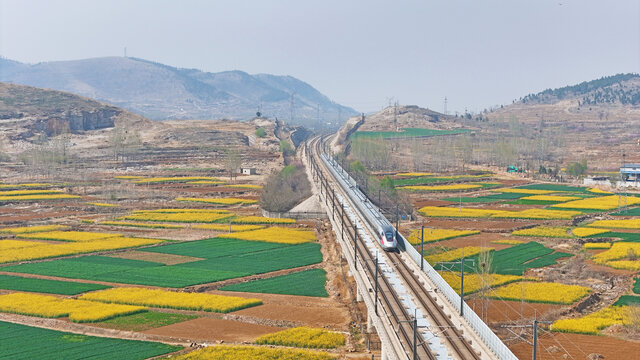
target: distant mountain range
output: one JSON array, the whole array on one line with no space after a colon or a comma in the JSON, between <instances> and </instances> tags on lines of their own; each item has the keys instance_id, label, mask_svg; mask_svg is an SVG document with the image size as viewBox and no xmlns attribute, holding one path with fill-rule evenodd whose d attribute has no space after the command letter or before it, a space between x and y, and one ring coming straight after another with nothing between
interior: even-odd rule
<instances>
[{"instance_id":1,"label":"distant mountain range","mask_svg":"<svg viewBox=\"0 0 640 360\"><path fill-rule=\"evenodd\" d=\"M265 74L252 75L241 71L230 71L211 73L193 69L181 69L137 58L119 57L104 57L81 60L46 62L31 65L7 59L0 59L0 81L65 91L88 97L124 108L154 120L175 119L222 119L243 120L253 118L259 110L263 116L289 121L293 116L293 123L313 127L319 126L318 119L325 125L330 122L338 126L350 116L357 114L354 109L337 104L308 84L291 76L280 76Z\"/></svg>"}]
</instances>

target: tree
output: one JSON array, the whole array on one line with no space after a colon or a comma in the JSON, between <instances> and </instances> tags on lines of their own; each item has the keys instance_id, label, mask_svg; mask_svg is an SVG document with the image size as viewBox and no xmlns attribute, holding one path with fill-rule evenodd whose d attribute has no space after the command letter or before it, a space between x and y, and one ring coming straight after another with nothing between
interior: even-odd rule
<instances>
[{"instance_id":1,"label":"tree","mask_svg":"<svg viewBox=\"0 0 640 360\"><path fill-rule=\"evenodd\" d=\"M229 176L232 181L234 178L242 163L242 158L238 151L234 149L227 149L225 152L225 169L229 172Z\"/></svg>"},{"instance_id":2,"label":"tree","mask_svg":"<svg viewBox=\"0 0 640 360\"><path fill-rule=\"evenodd\" d=\"M262 208L268 211L284 212L289 210L302 201L311 195L311 186L305 173L304 166L300 163L285 166L280 172L274 172L268 177L263 189L260 200L260 204Z\"/></svg>"},{"instance_id":3,"label":"tree","mask_svg":"<svg viewBox=\"0 0 640 360\"><path fill-rule=\"evenodd\" d=\"M583 159L579 162L575 162L570 164L567 168L566 173L573 176L578 176L582 175L586 172L587 168L587 164L586 159Z\"/></svg>"},{"instance_id":4,"label":"tree","mask_svg":"<svg viewBox=\"0 0 640 360\"><path fill-rule=\"evenodd\" d=\"M261 127L258 127L255 133L257 137L262 138L266 137L267 134L266 133L265 129Z\"/></svg>"},{"instance_id":5,"label":"tree","mask_svg":"<svg viewBox=\"0 0 640 360\"><path fill-rule=\"evenodd\" d=\"M109 137L109 143L115 160L118 161L119 158L122 151L123 146L125 139L125 131L121 125L116 124L111 133Z\"/></svg>"},{"instance_id":6,"label":"tree","mask_svg":"<svg viewBox=\"0 0 640 360\"><path fill-rule=\"evenodd\" d=\"M294 151L293 146L289 142L285 140L281 140L280 143L280 150L283 154L285 156L289 156L294 154Z\"/></svg>"}]
</instances>

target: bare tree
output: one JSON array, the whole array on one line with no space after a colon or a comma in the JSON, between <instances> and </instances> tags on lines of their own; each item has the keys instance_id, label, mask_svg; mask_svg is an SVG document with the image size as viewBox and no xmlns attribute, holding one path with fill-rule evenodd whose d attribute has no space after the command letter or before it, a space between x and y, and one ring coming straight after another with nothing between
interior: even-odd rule
<instances>
[{"instance_id":1,"label":"bare tree","mask_svg":"<svg viewBox=\"0 0 640 360\"><path fill-rule=\"evenodd\" d=\"M225 165L225 169L229 172L229 176L231 180L237 176L237 172L242 164L242 158L238 151L234 149L226 149L225 154L225 159L224 163Z\"/></svg>"}]
</instances>

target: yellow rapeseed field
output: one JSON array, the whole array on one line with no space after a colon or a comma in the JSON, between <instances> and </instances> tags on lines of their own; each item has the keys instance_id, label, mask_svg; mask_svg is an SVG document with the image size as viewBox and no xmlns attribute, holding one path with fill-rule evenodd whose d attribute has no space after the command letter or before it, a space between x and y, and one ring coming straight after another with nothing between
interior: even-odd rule
<instances>
[{"instance_id":1,"label":"yellow rapeseed field","mask_svg":"<svg viewBox=\"0 0 640 360\"><path fill-rule=\"evenodd\" d=\"M571 319L561 319L553 322L552 326L554 331L589 334L599 334L601 330L613 325L618 324L624 325L632 323L631 314L628 306L610 306L601 310L582 317Z\"/></svg>"},{"instance_id":2,"label":"yellow rapeseed field","mask_svg":"<svg viewBox=\"0 0 640 360\"><path fill-rule=\"evenodd\" d=\"M49 189L47 190L20 190L4 191L0 191L0 197L10 196L21 195L26 195L47 194L62 193L62 191L58 190Z\"/></svg>"},{"instance_id":3,"label":"yellow rapeseed field","mask_svg":"<svg viewBox=\"0 0 640 360\"><path fill-rule=\"evenodd\" d=\"M615 242L610 249L594 256L593 261L599 264L604 264L609 265L606 263L616 260L621 260L626 258L630 255L635 255L636 257L640 257L640 243L624 242Z\"/></svg>"},{"instance_id":4,"label":"yellow rapeseed field","mask_svg":"<svg viewBox=\"0 0 640 360\"><path fill-rule=\"evenodd\" d=\"M4 251L12 249L25 249L25 248L41 246L42 243L36 242L27 241L11 240L0 240L0 251Z\"/></svg>"},{"instance_id":5,"label":"yellow rapeseed field","mask_svg":"<svg viewBox=\"0 0 640 360\"><path fill-rule=\"evenodd\" d=\"M489 288L523 280L523 276L492 274L488 274L486 280L479 274L465 274L464 279L464 286L465 294L470 294L481 290L483 286L483 281L486 281L485 287ZM446 271L441 274L444 280L458 293L460 292L460 277L458 273Z\"/></svg>"},{"instance_id":6,"label":"yellow rapeseed field","mask_svg":"<svg viewBox=\"0 0 640 360\"><path fill-rule=\"evenodd\" d=\"M321 328L297 327L261 336L256 339L256 344L264 344L284 346L308 348L321 349L332 349L345 345L345 339L344 335L336 332L332 332Z\"/></svg>"},{"instance_id":7,"label":"yellow rapeseed field","mask_svg":"<svg viewBox=\"0 0 640 360\"><path fill-rule=\"evenodd\" d=\"M195 202L209 203L223 205L249 204L253 204L257 203L257 200L246 199L240 198L188 198L180 197L175 199L176 201Z\"/></svg>"},{"instance_id":8,"label":"yellow rapeseed field","mask_svg":"<svg viewBox=\"0 0 640 360\"><path fill-rule=\"evenodd\" d=\"M106 203L96 202L88 202L89 206L90 205L101 207L117 207L118 205Z\"/></svg>"},{"instance_id":9,"label":"yellow rapeseed field","mask_svg":"<svg viewBox=\"0 0 640 360\"><path fill-rule=\"evenodd\" d=\"M606 242L602 242L598 243L585 243L584 246L585 249L609 249L612 245L612 243Z\"/></svg>"},{"instance_id":10,"label":"yellow rapeseed field","mask_svg":"<svg viewBox=\"0 0 640 360\"><path fill-rule=\"evenodd\" d=\"M430 242L444 240L453 238L463 236L471 235L480 233L480 231L472 230L464 230L442 229L436 229L424 228L424 242ZM412 230L407 239L411 244L416 245L421 243L421 229L415 229L417 230Z\"/></svg>"},{"instance_id":11,"label":"yellow rapeseed field","mask_svg":"<svg viewBox=\"0 0 640 360\"><path fill-rule=\"evenodd\" d=\"M426 260L431 264L435 264L441 262L446 262L455 260L459 259L463 257L469 257L478 254L482 252L491 251L491 248L483 247L469 246L465 247L452 250L437 254L425 256L425 260Z\"/></svg>"},{"instance_id":12,"label":"yellow rapeseed field","mask_svg":"<svg viewBox=\"0 0 640 360\"><path fill-rule=\"evenodd\" d=\"M539 226L537 227L531 228L512 231L512 235L525 236L546 237L550 237L567 238L571 236L567 232L569 228L567 227L553 227Z\"/></svg>"},{"instance_id":13,"label":"yellow rapeseed field","mask_svg":"<svg viewBox=\"0 0 640 360\"><path fill-rule=\"evenodd\" d=\"M262 189L263 187L262 185L246 184L229 184L231 185L226 185L226 187L236 188L247 189Z\"/></svg>"},{"instance_id":14,"label":"yellow rapeseed field","mask_svg":"<svg viewBox=\"0 0 640 360\"><path fill-rule=\"evenodd\" d=\"M115 288L94 292L84 294L78 299L111 303L135 305L153 307L215 312L225 313L262 304L262 301L259 299L217 295L202 293L191 293L139 288L126 288Z\"/></svg>"},{"instance_id":15,"label":"yellow rapeseed field","mask_svg":"<svg viewBox=\"0 0 640 360\"><path fill-rule=\"evenodd\" d=\"M616 195L606 196L591 198L582 199L553 205L550 207L562 208L583 209L606 210L616 209L619 205L620 197ZM627 197L626 202L627 206L638 204L640 204L640 198L632 197Z\"/></svg>"},{"instance_id":16,"label":"yellow rapeseed field","mask_svg":"<svg viewBox=\"0 0 640 360\"><path fill-rule=\"evenodd\" d=\"M602 190L598 188L588 188L587 191L592 193L601 194L612 194L611 192Z\"/></svg>"},{"instance_id":17,"label":"yellow rapeseed field","mask_svg":"<svg viewBox=\"0 0 640 360\"><path fill-rule=\"evenodd\" d=\"M93 252L98 251L111 250L136 247L154 244L162 242L163 240L138 238L127 238L122 236L96 240L63 243L61 244L35 243L36 245L27 247L6 249L0 252L0 263L49 258L61 256Z\"/></svg>"},{"instance_id":18,"label":"yellow rapeseed field","mask_svg":"<svg viewBox=\"0 0 640 360\"><path fill-rule=\"evenodd\" d=\"M581 199L580 197L570 196L566 196L546 195L531 195L533 196L529 196L521 198L521 200L529 200L550 201L562 202L574 200Z\"/></svg>"},{"instance_id":19,"label":"yellow rapeseed field","mask_svg":"<svg viewBox=\"0 0 640 360\"><path fill-rule=\"evenodd\" d=\"M141 176L125 175L124 175L118 175L120 176L116 176L113 178L120 179L141 179L145 177Z\"/></svg>"},{"instance_id":20,"label":"yellow rapeseed field","mask_svg":"<svg viewBox=\"0 0 640 360\"><path fill-rule=\"evenodd\" d=\"M535 208L533 209L528 209L520 211L511 211L494 215L491 217L498 218L515 218L532 219L565 220L569 220L576 216L582 213L578 211L560 211L556 210L540 209Z\"/></svg>"},{"instance_id":21,"label":"yellow rapeseed field","mask_svg":"<svg viewBox=\"0 0 640 360\"><path fill-rule=\"evenodd\" d=\"M99 223L100 225L117 226L133 227L150 228L178 229L184 228L184 225L170 224L148 223L135 222L113 221L104 221Z\"/></svg>"},{"instance_id":22,"label":"yellow rapeseed field","mask_svg":"<svg viewBox=\"0 0 640 360\"><path fill-rule=\"evenodd\" d=\"M0 184L0 189L21 188L26 188L45 187L52 186L52 184L46 183L23 183L21 184Z\"/></svg>"},{"instance_id":23,"label":"yellow rapeseed field","mask_svg":"<svg viewBox=\"0 0 640 360\"><path fill-rule=\"evenodd\" d=\"M59 230L67 228L67 226L59 225L41 225L39 226L28 226L24 227L4 228L0 229L0 233L7 233L18 234L29 233L49 231L55 230Z\"/></svg>"},{"instance_id":24,"label":"yellow rapeseed field","mask_svg":"<svg viewBox=\"0 0 640 360\"><path fill-rule=\"evenodd\" d=\"M452 191L472 189L480 188L483 186L476 184L451 184L449 185L423 185L407 186L399 187L399 189L418 191Z\"/></svg>"},{"instance_id":25,"label":"yellow rapeseed field","mask_svg":"<svg viewBox=\"0 0 640 360\"><path fill-rule=\"evenodd\" d=\"M266 360L329 360L336 359L336 357L326 352L297 349L277 348L253 346L216 345L202 348L185 354L172 357L172 359L179 360L251 360L255 359Z\"/></svg>"},{"instance_id":26,"label":"yellow rapeseed field","mask_svg":"<svg viewBox=\"0 0 640 360\"><path fill-rule=\"evenodd\" d=\"M520 240L510 239L504 239L502 240L497 240L491 241L491 243L496 244L515 245L521 244L524 243L524 242Z\"/></svg>"},{"instance_id":27,"label":"yellow rapeseed field","mask_svg":"<svg viewBox=\"0 0 640 360\"><path fill-rule=\"evenodd\" d=\"M287 218L272 218L257 216L241 216L243 217L233 218L230 222L237 224L293 224L296 222L295 219Z\"/></svg>"},{"instance_id":28,"label":"yellow rapeseed field","mask_svg":"<svg viewBox=\"0 0 640 360\"><path fill-rule=\"evenodd\" d=\"M245 231L256 230L264 228L264 226L258 225L239 225L217 224L202 224L198 225L194 225L193 228L200 229L210 230L225 231L238 232Z\"/></svg>"},{"instance_id":29,"label":"yellow rapeseed field","mask_svg":"<svg viewBox=\"0 0 640 360\"><path fill-rule=\"evenodd\" d=\"M170 222L180 222L189 223L193 222L202 223L221 222L230 218L234 215L227 213L222 213L215 211L202 211L198 212L190 211L186 211L182 212L134 212L133 214L122 217L126 220L143 221Z\"/></svg>"},{"instance_id":30,"label":"yellow rapeseed field","mask_svg":"<svg viewBox=\"0 0 640 360\"><path fill-rule=\"evenodd\" d=\"M530 302L566 304L571 304L587 295L591 290L586 287L574 285L567 285L558 283L540 282L520 282L506 285L493 290L489 296L495 298L518 301L522 300Z\"/></svg>"},{"instance_id":31,"label":"yellow rapeseed field","mask_svg":"<svg viewBox=\"0 0 640 360\"><path fill-rule=\"evenodd\" d=\"M579 227L572 229L573 236L574 235L578 237L586 237L599 234L605 233L611 231L608 229L599 229L583 227Z\"/></svg>"},{"instance_id":32,"label":"yellow rapeseed field","mask_svg":"<svg viewBox=\"0 0 640 360\"><path fill-rule=\"evenodd\" d=\"M581 213L578 211L562 211L542 209L530 209L519 211L495 210L486 209L466 208L447 207L425 206L418 211L428 217L457 217L480 218L486 217L501 218L513 218L536 219L569 219Z\"/></svg>"},{"instance_id":33,"label":"yellow rapeseed field","mask_svg":"<svg viewBox=\"0 0 640 360\"><path fill-rule=\"evenodd\" d=\"M541 195L548 194L556 192L556 191L547 190L527 189L507 188L503 188L505 189L500 189L492 190L496 192L509 193L517 193L524 194Z\"/></svg>"},{"instance_id":34,"label":"yellow rapeseed field","mask_svg":"<svg viewBox=\"0 0 640 360\"><path fill-rule=\"evenodd\" d=\"M608 220L597 220L587 226L591 227L610 228L638 229L640 229L640 217L635 219Z\"/></svg>"},{"instance_id":35,"label":"yellow rapeseed field","mask_svg":"<svg viewBox=\"0 0 640 360\"><path fill-rule=\"evenodd\" d=\"M72 199L80 198L80 196L65 194L59 194L46 194L24 195L0 196L0 202L19 201L26 201L47 200Z\"/></svg>"},{"instance_id":36,"label":"yellow rapeseed field","mask_svg":"<svg viewBox=\"0 0 640 360\"><path fill-rule=\"evenodd\" d=\"M58 297L28 293L14 293L6 295L0 295L0 312L21 314L33 316L54 318L68 316L71 321L76 322L94 322L106 320L115 317L145 311L146 307L126 305L107 304L81 300L58 298Z\"/></svg>"},{"instance_id":37,"label":"yellow rapeseed field","mask_svg":"<svg viewBox=\"0 0 640 360\"><path fill-rule=\"evenodd\" d=\"M260 241L280 243L291 244L297 244L314 241L316 240L316 236L314 230L303 230L278 227L271 227L263 229L225 234L218 236L222 238L231 238L252 241Z\"/></svg>"},{"instance_id":38,"label":"yellow rapeseed field","mask_svg":"<svg viewBox=\"0 0 640 360\"><path fill-rule=\"evenodd\" d=\"M610 261L604 264L613 268L632 271L636 271L640 270L640 260L613 260L615 261Z\"/></svg>"},{"instance_id":39,"label":"yellow rapeseed field","mask_svg":"<svg viewBox=\"0 0 640 360\"><path fill-rule=\"evenodd\" d=\"M47 232L29 233L16 235L17 237L29 239L49 240L62 241L90 241L108 239L106 238L122 237L122 234L102 233L94 232L72 231L49 231Z\"/></svg>"},{"instance_id":40,"label":"yellow rapeseed field","mask_svg":"<svg viewBox=\"0 0 640 360\"><path fill-rule=\"evenodd\" d=\"M133 210L133 213L186 213L184 212L193 213L209 213L228 214L230 210L222 209L198 209L186 208L184 209L165 209L143 210Z\"/></svg>"}]
</instances>

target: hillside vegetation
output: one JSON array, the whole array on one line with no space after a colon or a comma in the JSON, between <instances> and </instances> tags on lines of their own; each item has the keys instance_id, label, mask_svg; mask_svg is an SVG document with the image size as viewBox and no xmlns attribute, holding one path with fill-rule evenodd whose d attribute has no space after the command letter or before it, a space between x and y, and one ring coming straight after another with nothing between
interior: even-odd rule
<instances>
[{"instance_id":1,"label":"hillside vegetation","mask_svg":"<svg viewBox=\"0 0 640 360\"><path fill-rule=\"evenodd\" d=\"M529 94L522 99L522 103L551 103L566 99L578 99L581 106L582 105L611 104L636 105L640 104L640 75L629 73L603 77L599 79L590 81L585 81L578 84L554 89L548 89L536 94Z\"/></svg>"}]
</instances>

